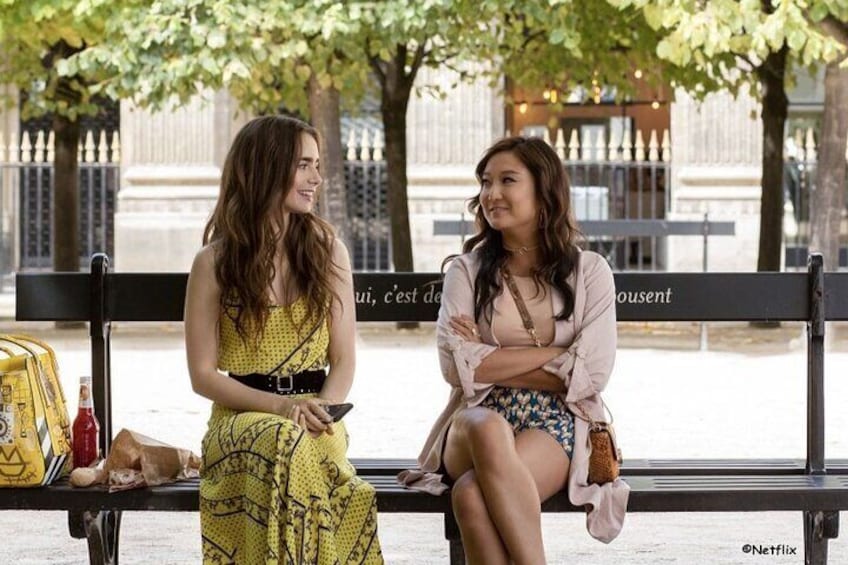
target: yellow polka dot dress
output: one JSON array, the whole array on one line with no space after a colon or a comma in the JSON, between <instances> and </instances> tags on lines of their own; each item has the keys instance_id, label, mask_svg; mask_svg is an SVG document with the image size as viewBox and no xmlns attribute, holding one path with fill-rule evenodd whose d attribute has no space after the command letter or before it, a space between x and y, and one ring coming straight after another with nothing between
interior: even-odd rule
<instances>
[{"instance_id":1,"label":"yellow polka dot dress","mask_svg":"<svg viewBox=\"0 0 848 565\"><path fill-rule=\"evenodd\" d=\"M313 564L317 565L382 564L383 560L377 535L376 499L373 487L355 475L355 470L346 457L348 438L343 423L334 424L334 435L323 434L316 439L288 419L260 412L237 412L214 404L202 446L203 464L201 473L200 500L203 556L204 564ZM326 322L303 321L307 318L306 304L301 300L288 307L275 307L270 312L263 338L256 349L244 344L237 334L231 318L225 313L220 318L219 368L236 374L267 373L287 357L292 356L279 373L284 375L327 366L329 330Z\"/></svg>"}]
</instances>

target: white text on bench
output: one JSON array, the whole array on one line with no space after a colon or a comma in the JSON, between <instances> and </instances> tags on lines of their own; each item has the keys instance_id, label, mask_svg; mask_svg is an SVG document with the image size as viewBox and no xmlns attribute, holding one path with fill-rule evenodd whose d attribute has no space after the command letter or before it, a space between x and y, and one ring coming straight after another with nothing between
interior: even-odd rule
<instances>
[{"instance_id":1,"label":"white text on bench","mask_svg":"<svg viewBox=\"0 0 848 565\"><path fill-rule=\"evenodd\" d=\"M666 290L645 291L647 290L638 291L620 291L616 293L616 302L630 304L671 304L672 289L669 286Z\"/></svg>"}]
</instances>

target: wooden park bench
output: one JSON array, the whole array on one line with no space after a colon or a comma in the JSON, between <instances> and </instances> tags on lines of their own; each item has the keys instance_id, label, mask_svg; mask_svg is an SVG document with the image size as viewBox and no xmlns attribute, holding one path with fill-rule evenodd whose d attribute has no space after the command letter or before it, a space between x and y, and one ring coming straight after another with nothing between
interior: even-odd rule
<instances>
[{"instance_id":1,"label":"wooden park bench","mask_svg":"<svg viewBox=\"0 0 848 565\"><path fill-rule=\"evenodd\" d=\"M826 320L848 320L848 274L823 273L820 255L811 257L808 273L627 273L615 275L619 321L802 321L807 323L807 421L794 423L807 427L806 459L684 460L654 459L625 460L621 474L632 489L628 512L730 512L797 511L803 514L805 563L826 564L829 540L838 536L839 510L848 509L848 460L825 460L824 397L824 336ZM93 256L90 273L50 273L18 274L16 319L30 321L89 321L96 412L101 424L100 448L107 454L113 434L111 406L110 323L182 321L186 274L108 273L108 258L101 254ZM117 564L121 513L125 511L198 511L198 485L196 481L110 494L103 488L73 489L65 482L34 489L1 489L0 509L68 511L71 536L87 539L91 564ZM439 275L431 273L356 273L357 319L366 322L435 321L439 307ZM415 464L408 460L353 460L361 476L376 486L379 512L443 514L452 565L464 562L459 532L451 512L449 495L436 497L405 489L395 484L395 473ZM584 512L570 504L565 491L544 503L543 512ZM399 307L398 295L407 301Z\"/></svg>"}]
</instances>

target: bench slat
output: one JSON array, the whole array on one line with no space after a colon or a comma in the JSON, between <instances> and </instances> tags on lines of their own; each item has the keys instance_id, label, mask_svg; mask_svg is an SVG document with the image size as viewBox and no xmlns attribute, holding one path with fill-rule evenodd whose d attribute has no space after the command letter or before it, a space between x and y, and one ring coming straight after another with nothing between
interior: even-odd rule
<instances>
[{"instance_id":1,"label":"bench slat","mask_svg":"<svg viewBox=\"0 0 848 565\"><path fill-rule=\"evenodd\" d=\"M848 506L848 468L841 473L823 476L775 474L749 475L716 474L693 475L622 475L632 490L628 511L723 511L840 510ZM197 511L199 480L190 480L163 486L112 493L101 487L75 489L63 480L49 487L29 489L3 489L0 498L0 509L81 510L108 510ZM442 512L449 510L450 496L437 497L406 489L396 483L394 476L364 473L361 477L377 488L379 511L384 512ZM580 510L569 503L564 492L544 503L543 511L557 512Z\"/></svg>"},{"instance_id":2,"label":"bench slat","mask_svg":"<svg viewBox=\"0 0 848 565\"><path fill-rule=\"evenodd\" d=\"M628 512L751 511L838 510L848 505L848 476L785 476L767 477L734 476L720 477L710 476L670 477L640 476L624 478L631 488ZM429 497L443 502L440 510L419 509L417 498L428 495L410 491L398 486L388 477L366 477L378 490L378 506L380 512L420 512L449 510L449 496ZM565 493L560 493L545 502L542 508L544 512L583 511L582 507L576 508L569 502Z\"/></svg>"},{"instance_id":3,"label":"bench slat","mask_svg":"<svg viewBox=\"0 0 848 565\"><path fill-rule=\"evenodd\" d=\"M648 459L624 459L621 468L622 475L627 476L672 474L677 475L752 475L804 474L806 465L805 460L800 459ZM350 461L361 475L377 475L396 476L401 470L418 468L418 462L413 459L359 459L355 458ZM829 459L826 466L829 472L836 474L848 474L848 459Z\"/></svg>"}]
</instances>

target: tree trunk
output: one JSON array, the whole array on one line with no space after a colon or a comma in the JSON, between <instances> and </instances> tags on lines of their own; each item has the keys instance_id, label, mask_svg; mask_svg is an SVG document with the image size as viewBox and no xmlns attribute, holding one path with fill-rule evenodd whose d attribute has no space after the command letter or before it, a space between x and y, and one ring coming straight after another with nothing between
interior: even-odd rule
<instances>
[{"instance_id":1,"label":"tree trunk","mask_svg":"<svg viewBox=\"0 0 848 565\"><path fill-rule=\"evenodd\" d=\"M54 196L52 205L53 215L52 235L53 255L53 267L55 271L79 271L80 244L79 227L79 173L77 156L80 139L80 125L77 117L72 120L57 112L53 117L54 144L53 185ZM81 94L73 85L73 80L69 77L56 77L54 102L64 102L67 108L75 108L81 102ZM45 67L54 73L57 62L80 51L79 47L71 47L62 40L52 45L45 60Z\"/></svg>"},{"instance_id":2,"label":"tree trunk","mask_svg":"<svg viewBox=\"0 0 848 565\"><path fill-rule=\"evenodd\" d=\"M838 270L838 261L842 213L845 208L846 174L846 147L848 143L848 68L839 68L839 61L834 61L827 66L825 77L825 97L819 145L817 177L810 197L811 251L818 251L823 254L825 270Z\"/></svg>"},{"instance_id":3,"label":"tree trunk","mask_svg":"<svg viewBox=\"0 0 848 565\"><path fill-rule=\"evenodd\" d=\"M388 184L387 199L391 226L392 258L395 272L413 272L413 261L409 217L407 189L408 182L407 171L406 116L412 85L414 81L414 73L405 74L405 52L388 62L381 62L383 74L380 78L382 94L381 99L381 111L385 134L385 140Z\"/></svg>"},{"instance_id":4,"label":"tree trunk","mask_svg":"<svg viewBox=\"0 0 848 565\"><path fill-rule=\"evenodd\" d=\"M307 89L308 93L311 121L320 134L319 146L323 187L321 194L321 213L337 230L341 239L350 249L349 222L347 210L347 195L345 177L343 148L341 139L339 93L334 87L323 89L314 75L310 77Z\"/></svg>"},{"instance_id":5,"label":"tree trunk","mask_svg":"<svg viewBox=\"0 0 848 565\"><path fill-rule=\"evenodd\" d=\"M758 271L781 271L781 246L783 234L783 140L788 108L788 101L785 90L785 76L788 48L785 44L779 51L770 53L763 65L757 69L763 93L762 105L763 143L761 191L761 215L759 237Z\"/></svg>"},{"instance_id":6,"label":"tree trunk","mask_svg":"<svg viewBox=\"0 0 848 565\"><path fill-rule=\"evenodd\" d=\"M55 135L55 156L53 172L54 188L52 239L53 247L53 267L55 271L79 271L80 242L79 231L79 176L77 156L80 137L80 126L78 121L56 114L53 119L53 128Z\"/></svg>"}]
</instances>

